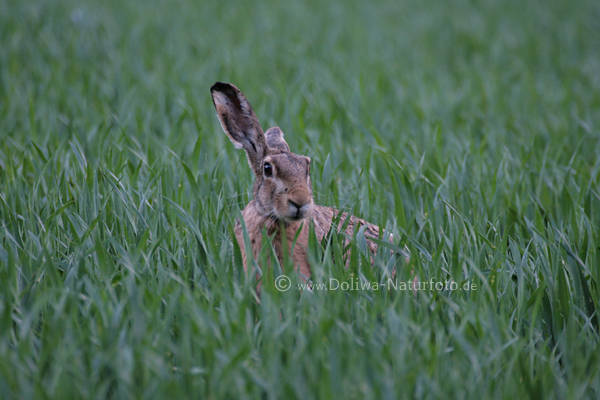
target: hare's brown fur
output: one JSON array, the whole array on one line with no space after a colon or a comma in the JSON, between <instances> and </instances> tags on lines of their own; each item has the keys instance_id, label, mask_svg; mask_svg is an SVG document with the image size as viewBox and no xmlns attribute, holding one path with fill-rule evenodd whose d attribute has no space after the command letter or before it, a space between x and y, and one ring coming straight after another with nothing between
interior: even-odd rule
<instances>
[{"instance_id":1,"label":"hare's brown fur","mask_svg":"<svg viewBox=\"0 0 600 400\"><path fill-rule=\"evenodd\" d=\"M246 152L249 164L255 175L253 198L241 213L249 240L253 258L257 259L262 247L262 237L263 229L270 236L277 255L281 262L284 252L282 247L284 242L288 244L287 254L291 255L295 268L306 278L310 277L311 271L307 256L308 237L311 223L318 240L322 240L331 229L332 221L339 220L338 231L345 227L344 232L349 240L357 230L364 226L364 234L370 251L374 254L377 250L377 245L372 239L377 239L380 234L378 226L356 217L329 207L314 205L309 171L310 167L310 158L292 153L284 139L282 131L277 127L270 128L267 132L263 132L258 120L245 96L232 84L217 82L211 88L211 93L218 117L224 131L237 148L243 148ZM241 251L245 271L248 272L249 262L242 224L238 221L235 228L235 235Z\"/></svg>"}]
</instances>

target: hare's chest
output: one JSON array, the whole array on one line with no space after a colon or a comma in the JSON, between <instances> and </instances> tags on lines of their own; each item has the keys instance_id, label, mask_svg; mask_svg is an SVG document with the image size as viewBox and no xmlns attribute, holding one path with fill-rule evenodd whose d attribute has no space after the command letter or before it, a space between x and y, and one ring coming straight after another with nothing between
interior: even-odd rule
<instances>
[{"instance_id":1,"label":"hare's chest","mask_svg":"<svg viewBox=\"0 0 600 400\"><path fill-rule=\"evenodd\" d=\"M307 251L309 227L309 219L288 224L284 224L279 221L258 215L251 202L242 212L243 221L236 223L235 233L242 255L245 268L248 261L247 249L251 249L254 260L268 260L274 252L282 266L286 259L292 260L294 267L305 276L310 276L310 269L307 259Z\"/></svg>"}]
</instances>

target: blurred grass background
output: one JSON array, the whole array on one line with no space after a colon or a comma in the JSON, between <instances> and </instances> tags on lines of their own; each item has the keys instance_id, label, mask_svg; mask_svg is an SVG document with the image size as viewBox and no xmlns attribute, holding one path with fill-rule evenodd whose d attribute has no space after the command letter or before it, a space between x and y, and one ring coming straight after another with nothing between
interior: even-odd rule
<instances>
[{"instance_id":1,"label":"blurred grass background","mask_svg":"<svg viewBox=\"0 0 600 400\"><path fill-rule=\"evenodd\" d=\"M0 398L198 398L396 398L401 397L598 398L600 394L599 282L600 172L600 5L595 1L413 1L347 2L27 1L0 0ZM347 209L394 232L398 243L411 249L411 265L398 273L400 279L447 280L476 282L477 292L277 292L267 290L257 304L251 282L244 278L232 233L234 220L249 198L252 178L243 154L234 150L217 123L208 90L215 80L235 82L249 98L264 126L280 125L293 151L312 157L311 173L317 202ZM356 259L348 272L326 256L314 265L316 279L347 278L349 273L375 280L383 276Z\"/></svg>"}]
</instances>

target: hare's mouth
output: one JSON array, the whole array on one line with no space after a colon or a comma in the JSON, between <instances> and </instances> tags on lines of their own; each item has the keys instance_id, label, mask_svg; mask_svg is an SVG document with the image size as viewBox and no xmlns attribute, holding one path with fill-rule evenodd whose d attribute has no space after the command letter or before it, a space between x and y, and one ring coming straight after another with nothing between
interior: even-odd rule
<instances>
[{"instance_id":1,"label":"hare's mouth","mask_svg":"<svg viewBox=\"0 0 600 400\"><path fill-rule=\"evenodd\" d=\"M288 208L284 214L284 218L289 221L297 221L306 218L310 213L312 209L312 203L307 203L303 205L300 205L292 201L288 200Z\"/></svg>"}]
</instances>

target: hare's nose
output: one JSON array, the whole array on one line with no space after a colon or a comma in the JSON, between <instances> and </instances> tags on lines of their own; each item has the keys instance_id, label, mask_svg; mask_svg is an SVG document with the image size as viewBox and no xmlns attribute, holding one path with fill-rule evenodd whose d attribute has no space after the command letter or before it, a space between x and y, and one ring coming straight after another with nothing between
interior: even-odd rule
<instances>
[{"instance_id":1,"label":"hare's nose","mask_svg":"<svg viewBox=\"0 0 600 400\"><path fill-rule=\"evenodd\" d=\"M303 206L291 200L288 200L288 203L291 207L296 209L297 212L298 210Z\"/></svg>"},{"instance_id":2,"label":"hare's nose","mask_svg":"<svg viewBox=\"0 0 600 400\"><path fill-rule=\"evenodd\" d=\"M309 203L300 204L295 202L291 200L288 200L288 203L290 210L291 217L299 219L299 218L303 218L306 214L308 205Z\"/></svg>"}]
</instances>

